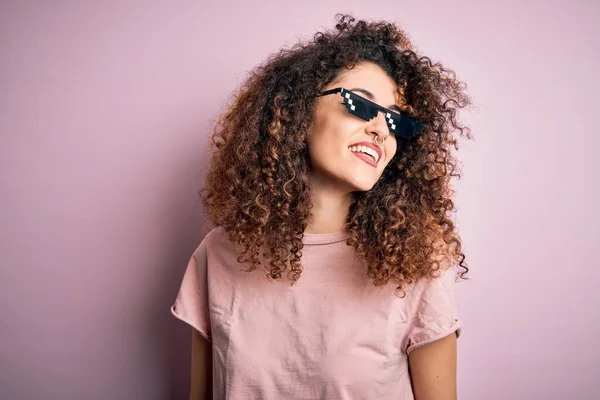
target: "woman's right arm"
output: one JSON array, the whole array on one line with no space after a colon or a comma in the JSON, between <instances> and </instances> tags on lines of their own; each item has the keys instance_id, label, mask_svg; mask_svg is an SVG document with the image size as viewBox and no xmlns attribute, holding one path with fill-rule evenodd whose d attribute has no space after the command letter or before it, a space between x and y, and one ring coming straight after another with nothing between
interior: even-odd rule
<instances>
[{"instance_id":1,"label":"woman's right arm","mask_svg":"<svg viewBox=\"0 0 600 400\"><path fill-rule=\"evenodd\" d=\"M191 376L190 400L208 400L212 399L212 343L205 338L194 328L192 328L192 337Z\"/></svg>"}]
</instances>

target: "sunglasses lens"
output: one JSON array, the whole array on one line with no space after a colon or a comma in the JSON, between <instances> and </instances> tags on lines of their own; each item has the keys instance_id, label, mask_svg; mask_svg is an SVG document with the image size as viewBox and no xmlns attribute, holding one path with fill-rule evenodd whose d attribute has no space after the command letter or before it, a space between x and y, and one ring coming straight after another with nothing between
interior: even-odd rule
<instances>
[{"instance_id":1,"label":"sunglasses lens","mask_svg":"<svg viewBox=\"0 0 600 400\"><path fill-rule=\"evenodd\" d=\"M391 133L398 136L408 139L419 133L422 127L420 123L413 118L389 111L385 112L386 122ZM368 101L364 101L361 97L350 92L346 91L342 92L343 102L350 113L366 121L368 121L377 116L379 111L377 107L372 106Z\"/></svg>"},{"instance_id":2,"label":"sunglasses lens","mask_svg":"<svg viewBox=\"0 0 600 400\"><path fill-rule=\"evenodd\" d=\"M397 128L400 135L405 138L409 139L415 136L420 132L421 128L421 124L413 118L404 116L401 120Z\"/></svg>"},{"instance_id":3,"label":"sunglasses lens","mask_svg":"<svg viewBox=\"0 0 600 400\"><path fill-rule=\"evenodd\" d=\"M344 102L349 112L354 115L368 122L374 115L374 111L376 114L376 110L374 110L359 97L355 96L347 92L343 94Z\"/></svg>"}]
</instances>

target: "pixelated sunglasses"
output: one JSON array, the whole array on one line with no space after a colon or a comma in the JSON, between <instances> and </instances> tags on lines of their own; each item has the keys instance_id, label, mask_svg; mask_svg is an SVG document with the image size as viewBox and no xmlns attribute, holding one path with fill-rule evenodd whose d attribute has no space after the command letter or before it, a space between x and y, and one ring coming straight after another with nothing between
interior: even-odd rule
<instances>
[{"instance_id":1,"label":"pixelated sunglasses","mask_svg":"<svg viewBox=\"0 0 600 400\"><path fill-rule=\"evenodd\" d=\"M368 121L377 116L378 112L381 111L385 114L387 126L393 135L405 139L409 139L417 135L423 129L422 124L410 116L404 115L381 106L353 92L342 87L339 87L321 92L319 96L323 96L340 92L343 98L343 102L350 113L366 121Z\"/></svg>"}]
</instances>

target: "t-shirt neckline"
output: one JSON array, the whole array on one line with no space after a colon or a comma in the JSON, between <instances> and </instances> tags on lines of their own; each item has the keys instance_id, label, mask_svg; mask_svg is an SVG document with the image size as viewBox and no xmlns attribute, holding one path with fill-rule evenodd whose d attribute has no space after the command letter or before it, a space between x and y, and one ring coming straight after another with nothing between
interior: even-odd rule
<instances>
[{"instance_id":1,"label":"t-shirt neckline","mask_svg":"<svg viewBox=\"0 0 600 400\"><path fill-rule=\"evenodd\" d=\"M333 243L339 242L343 241L349 237L349 234L343 230L333 232L314 234L304 233L303 238L303 243L306 245L313 245Z\"/></svg>"}]
</instances>

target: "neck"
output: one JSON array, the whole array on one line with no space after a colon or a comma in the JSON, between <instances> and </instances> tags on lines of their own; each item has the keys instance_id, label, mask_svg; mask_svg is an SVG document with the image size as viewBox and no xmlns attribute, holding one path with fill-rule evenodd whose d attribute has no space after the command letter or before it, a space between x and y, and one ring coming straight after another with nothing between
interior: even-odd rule
<instances>
[{"instance_id":1,"label":"neck","mask_svg":"<svg viewBox=\"0 0 600 400\"><path fill-rule=\"evenodd\" d=\"M307 227L304 233L309 234L315 234L335 232L343 230L348 217L350 207L353 200L352 192L316 178L313 175L310 180L310 197L312 208Z\"/></svg>"}]
</instances>

